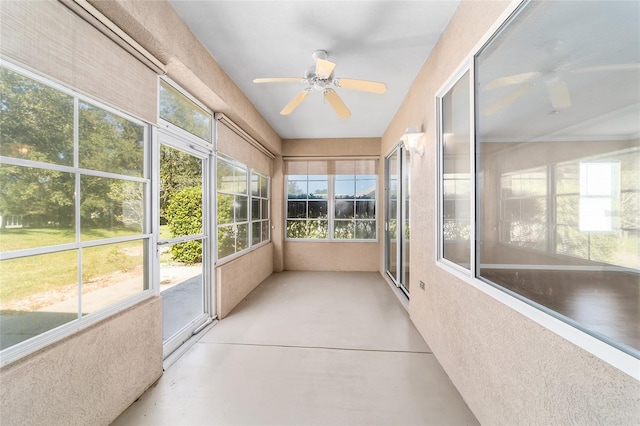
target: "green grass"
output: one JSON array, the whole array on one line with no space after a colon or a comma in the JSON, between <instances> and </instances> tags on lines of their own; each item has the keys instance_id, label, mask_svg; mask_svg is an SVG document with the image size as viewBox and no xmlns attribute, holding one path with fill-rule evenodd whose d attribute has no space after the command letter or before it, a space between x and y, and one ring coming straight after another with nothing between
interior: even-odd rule
<instances>
[{"instance_id":1,"label":"green grass","mask_svg":"<svg viewBox=\"0 0 640 426\"><path fill-rule=\"evenodd\" d=\"M0 265L0 301L2 305L51 291L69 291L69 297L77 296L78 266L78 250L70 250L61 252L2 261ZM83 249L83 267L82 278L84 283L120 271L125 271L144 264L142 241L136 241L92 247ZM0 246L3 251L59 244L73 241L73 232L66 230L44 229L4 229L0 235ZM94 239L99 235L111 237L130 235L130 231L102 230L93 231Z\"/></svg>"}]
</instances>

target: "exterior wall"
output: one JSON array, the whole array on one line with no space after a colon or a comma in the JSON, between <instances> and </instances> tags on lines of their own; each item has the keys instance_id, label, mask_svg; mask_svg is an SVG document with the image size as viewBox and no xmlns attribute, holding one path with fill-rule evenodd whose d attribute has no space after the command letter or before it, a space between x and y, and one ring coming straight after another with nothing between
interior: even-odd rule
<instances>
[{"instance_id":1,"label":"exterior wall","mask_svg":"<svg viewBox=\"0 0 640 426\"><path fill-rule=\"evenodd\" d=\"M464 1L413 84L408 95L382 138L382 152L386 153L394 146L407 126L421 126L426 133L421 142L427 153L412 164L412 247L420 247L411 253L411 296L409 308L411 318L467 403L482 424L640 424L640 382L541 326L435 265L436 183L436 130L435 95L508 6L510 2L484 1ZM418 279L427 283L424 291L418 289Z\"/></svg>"},{"instance_id":2,"label":"exterior wall","mask_svg":"<svg viewBox=\"0 0 640 426\"><path fill-rule=\"evenodd\" d=\"M216 292L217 314L220 319L225 317L252 291L273 272L273 244L270 243L249 253L239 257L221 265L216 268L216 279L217 287Z\"/></svg>"},{"instance_id":3,"label":"exterior wall","mask_svg":"<svg viewBox=\"0 0 640 426\"><path fill-rule=\"evenodd\" d=\"M154 297L38 352L0 369L0 417L2 425L108 425L162 375L162 298Z\"/></svg>"},{"instance_id":4,"label":"exterior wall","mask_svg":"<svg viewBox=\"0 0 640 426\"><path fill-rule=\"evenodd\" d=\"M288 241L284 242L282 263L284 270L343 271L378 271L378 259L382 238L381 202L383 195L382 178L379 176L378 195L378 241L374 242L306 242ZM380 138L337 138L335 139L293 139L283 140L283 157L325 157L374 156L380 158ZM281 217L284 217L284 200L280 200ZM281 187L284 188L284 180Z\"/></svg>"}]
</instances>

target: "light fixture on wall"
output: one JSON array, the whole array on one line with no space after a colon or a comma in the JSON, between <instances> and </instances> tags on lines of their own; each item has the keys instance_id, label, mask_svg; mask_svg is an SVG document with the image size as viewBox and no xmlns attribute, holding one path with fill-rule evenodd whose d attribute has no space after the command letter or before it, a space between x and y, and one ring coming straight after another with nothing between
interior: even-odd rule
<instances>
[{"instance_id":1,"label":"light fixture on wall","mask_svg":"<svg viewBox=\"0 0 640 426\"><path fill-rule=\"evenodd\" d=\"M420 132L416 127L413 126L406 129L405 133L401 139L409 149L412 153L416 153L421 156L424 154L424 146L422 145L418 146L418 143L424 134L424 132Z\"/></svg>"}]
</instances>

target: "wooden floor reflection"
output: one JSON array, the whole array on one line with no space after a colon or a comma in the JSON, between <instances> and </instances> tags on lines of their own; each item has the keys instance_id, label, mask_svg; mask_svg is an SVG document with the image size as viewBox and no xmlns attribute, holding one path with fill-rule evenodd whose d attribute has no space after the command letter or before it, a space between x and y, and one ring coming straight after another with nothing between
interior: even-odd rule
<instances>
[{"instance_id":1,"label":"wooden floor reflection","mask_svg":"<svg viewBox=\"0 0 640 426\"><path fill-rule=\"evenodd\" d=\"M575 321L589 331L640 351L640 274L620 271L560 271L497 269L481 269L481 276L544 306Z\"/></svg>"}]
</instances>

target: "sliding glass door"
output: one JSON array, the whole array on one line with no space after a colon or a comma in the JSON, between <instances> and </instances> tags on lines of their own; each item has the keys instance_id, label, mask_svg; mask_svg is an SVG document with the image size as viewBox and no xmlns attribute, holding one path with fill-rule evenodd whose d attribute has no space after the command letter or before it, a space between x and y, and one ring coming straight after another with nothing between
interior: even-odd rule
<instances>
[{"instance_id":1,"label":"sliding glass door","mask_svg":"<svg viewBox=\"0 0 640 426\"><path fill-rule=\"evenodd\" d=\"M160 164L159 211L160 234L158 244L159 273L160 289L163 302L163 341L165 358L200 329L212 315L211 291L211 258L208 201L211 197L209 165L211 154L201 149L196 149L196 144L186 144L183 139L168 133L160 133L159 160Z\"/></svg>"},{"instance_id":2,"label":"sliding glass door","mask_svg":"<svg viewBox=\"0 0 640 426\"><path fill-rule=\"evenodd\" d=\"M385 203L386 207L385 224L385 271L395 284L408 296L410 292L409 267L410 243L409 215L410 195L410 172L409 151L400 143L385 159Z\"/></svg>"}]
</instances>

